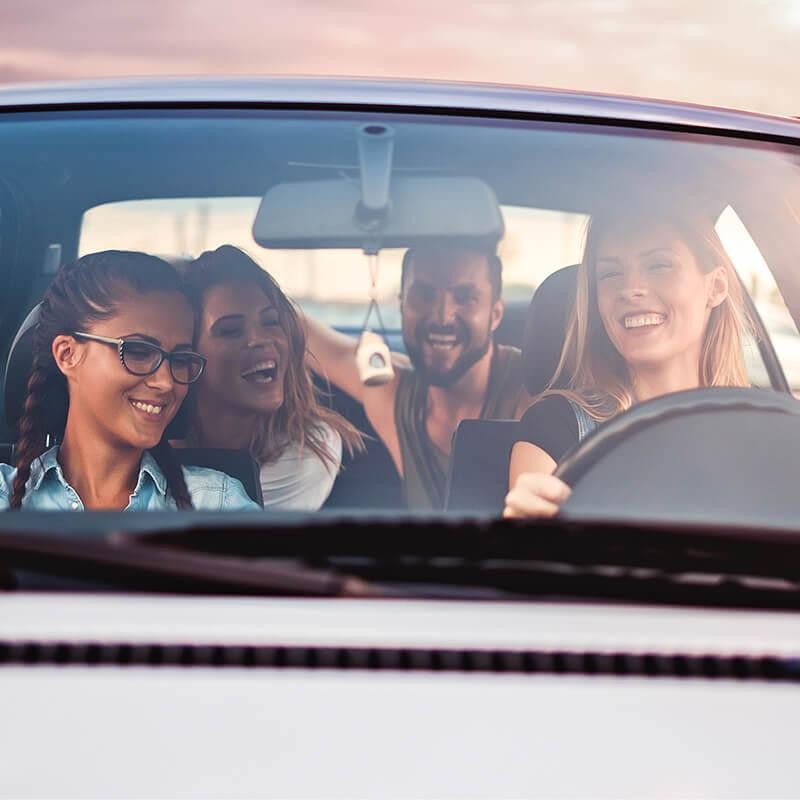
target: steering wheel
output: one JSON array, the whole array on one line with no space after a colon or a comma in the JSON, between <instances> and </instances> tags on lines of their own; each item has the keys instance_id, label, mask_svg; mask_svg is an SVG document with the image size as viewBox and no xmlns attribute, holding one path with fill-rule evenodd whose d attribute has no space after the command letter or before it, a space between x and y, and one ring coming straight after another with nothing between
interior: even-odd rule
<instances>
[{"instance_id":1,"label":"steering wheel","mask_svg":"<svg viewBox=\"0 0 800 800\"><path fill-rule=\"evenodd\" d=\"M669 394L638 405L606 423L581 442L560 464L555 474L573 488L570 498L563 504L560 514L566 519L669 522L716 525L800 527L800 402L790 395L762 389L710 388Z\"/></svg>"}]
</instances>

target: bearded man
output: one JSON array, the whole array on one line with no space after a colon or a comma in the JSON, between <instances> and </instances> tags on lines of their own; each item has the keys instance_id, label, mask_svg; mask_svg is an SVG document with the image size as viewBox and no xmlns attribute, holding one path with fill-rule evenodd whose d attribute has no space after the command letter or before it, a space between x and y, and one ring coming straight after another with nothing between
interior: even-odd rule
<instances>
[{"instance_id":1,"label":"bearded man","mask_svg":"<svg viewBox=\"0 0 800 800\"><path fill-rule=\"evenodd\" d=\"M407 355L393 353L394 379L379 386L363 385L356 361L356 341L306 317L311 367L363 405L368 419L387 448L402 479L406 500L410 509L434 510L443 508L451 443L458 424L464 419L517 419L531 401L523 386L521 354L518 348L494 344L494 334L503 317L502 264L494 253L453 246L439 245L408 249L403 260L400 301L403 337Z\"/></svg>"}]
</instances>

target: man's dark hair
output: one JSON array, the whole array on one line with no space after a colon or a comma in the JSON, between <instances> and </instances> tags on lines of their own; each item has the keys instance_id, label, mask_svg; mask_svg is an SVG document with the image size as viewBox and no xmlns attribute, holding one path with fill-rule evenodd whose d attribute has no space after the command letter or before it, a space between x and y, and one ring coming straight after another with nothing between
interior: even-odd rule
<instances>
[{"instance_id":1,"label":"man's dark hair","mask_svg":"<svg viewBox=\"0 0 800 800\"><path fill-rule=\"evenodd\" d=\"M493 250L475 249L464 247L458 249L470 250L481 254L486 257L490 283L491 285L493 301L501 297L502 290L502 262L500 258ZM406 275L407 271L412 261L415 250L425 249L423 248L410 248L405 251L402 261L400 293L404 290Z\"/></svg>"}]
</instances>

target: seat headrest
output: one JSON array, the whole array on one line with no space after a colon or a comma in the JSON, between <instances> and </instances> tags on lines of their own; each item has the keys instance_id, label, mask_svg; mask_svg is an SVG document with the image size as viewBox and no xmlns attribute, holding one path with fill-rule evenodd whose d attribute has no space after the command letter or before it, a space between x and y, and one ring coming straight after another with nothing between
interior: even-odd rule
<instances>
[{"instance_id":1,"label":"seat headrest","mask_svg":"<svg viewBox=\"0 0 800 800\"><path fill-rule=\"evenodd\" d=\"M536 290L531 301L525 323L522 348L526 387L529 394L536 395L545 390L557 369L564 343L570 314L575 300L578 264L560 269L547 277ZM561 380L554 384L555 388L566 388L563 375Z\"/></svg>"},{"instance_id":2,"label":"seat headrest","mask_svg":"<svg viewBox=\"0 0 800 800\"><path fill-rule=\"evenodd\" d=\"M18 421L22 414L27 390L27 384L32 368L35 332L39 317L40 307L38 303L29 313L21 325L10 347L4 373L4 399L6 420L10 428L15 429Z\"/></svg>"},{"instance_id":3,"label":"seat headrest","mask_svg":"<svg viewBox=\"0 0 800 800\"><path fill-rule=\"evenodd\" d=\"M36 304L26 317L13 340L7 359L4 378L4 398L6 421L14 431L22 414L27 392L27 386L32 368L33 360L35 332L39 319L40 305ZM168 427L166 432L169 439L177 440L185 438L188 426L187 399ZM53 397L53 403L66 402L66 398L61 401ZM60 431L46 431L52 434L60 434Z\"/></svg>"}]
</instances>

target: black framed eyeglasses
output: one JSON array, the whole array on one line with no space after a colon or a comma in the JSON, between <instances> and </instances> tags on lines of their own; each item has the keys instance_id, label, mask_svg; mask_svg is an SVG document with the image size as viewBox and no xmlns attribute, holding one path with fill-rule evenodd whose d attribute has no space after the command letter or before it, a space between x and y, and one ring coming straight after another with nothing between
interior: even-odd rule
<instances>
[{"instance_id":1,"label":"black framed eyeglasses","mask_svg":"<svg viewBox=\"0 0 800 800\"><path fill-rule=\"evenodd\" d=\"M141 339L111 338L83 332L73 332L73 337L110 345L116 347L121 364L130 374L141 377L155 373L166 359L169 364L170 372L176 383L187 385L199 379L208 360L197 352L180 350L167 351L157 345Z\"/></svg>"}]
</instances>

